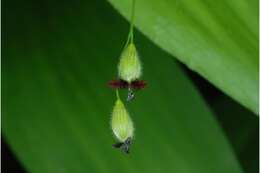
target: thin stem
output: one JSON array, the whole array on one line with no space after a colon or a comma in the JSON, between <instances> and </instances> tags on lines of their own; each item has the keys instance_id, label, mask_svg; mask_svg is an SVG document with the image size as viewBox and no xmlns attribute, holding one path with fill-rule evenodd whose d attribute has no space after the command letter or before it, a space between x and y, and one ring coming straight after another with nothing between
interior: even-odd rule
<instances>
[{"instance_id":1,"label":"thin stem","mask_svg":"<svg viewBox=\"0 0 260 173\"><path fill-rule=\"evenodd\" d=\"M134 26L134 22L135 8L136 0L132 0L132 6L131 15L131 19L130 23L131 21L130 26L130 39L131 43L133 43L134 37L134 31L133 33Z\"/></svg>"},{"instance_id":2,"label":"thin stem","mask_svg":"<svg viewBox=\"0 0 260 173\"><path fill-rule=\"evenodd\" d=\"M116 95L117 99L120 99L120 97L118 89L116 89Z\"/></svg>"},{"instance_id":3,"label":"thin stem","mask_svg":"<svg viewBox=\"0 0 260 173\"><path fill-rule=\"evenodd\" d=\"M132 0L131 15L130 24L129 33L127 39L127 40L123 49L124 50L127 46L129 43L129 42L132 43L134 42L134 24L135 8L136 0Z\"/></svg>"}]
</instances>

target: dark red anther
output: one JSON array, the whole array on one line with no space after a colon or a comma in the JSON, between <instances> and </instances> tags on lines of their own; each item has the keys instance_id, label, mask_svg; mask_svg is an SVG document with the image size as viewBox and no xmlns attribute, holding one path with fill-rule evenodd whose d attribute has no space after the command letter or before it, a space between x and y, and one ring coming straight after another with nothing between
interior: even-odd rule
<instances>
[{"instance_id":1,"label":"dark red anther","mask_svg":"<svg viewBox=\"0 0 260 173\"><path fill-rule=\"evenodd\" d=\"M111 80L113 81L109 81L108 85L112 88L117 89L124 89L129 87L127 86L129 86L127 82L122 80Z\"/></svg>"},{"instance_id":2,"label":"dark red anther","mask_svg":"<svg viewBox=\"0 0 260 173\"><path fill-rule=\"evenodd\" d=\"M120 79L121 80L115 80L109 81L108 85L112 88L117 89L125 89L129 88L138 90L139 89L143 89L147 84L146 82L142 80L138 80L134 81L129 84L129 83L125 81Z\"/></svg>"},{"instance_id":3,"label":"dark red anther","mask_svg":"<svg viewBox=\"0 0 260 173\"><path fill-rule=\"evenodd\" d=\"M146 86L146 82L142 80L137 80L135 81L134 81L130 83L130 87L133 89L142 89Z\"/></svg>"}]
</instances>

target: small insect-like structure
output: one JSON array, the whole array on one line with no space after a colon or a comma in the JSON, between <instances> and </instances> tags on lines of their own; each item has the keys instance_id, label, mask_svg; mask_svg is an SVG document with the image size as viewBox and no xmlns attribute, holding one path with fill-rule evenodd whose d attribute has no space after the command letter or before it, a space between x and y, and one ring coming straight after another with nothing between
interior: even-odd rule
<instances>
[{"instance_id":1,"label":"small insect-like structure","mask_svg":"<svg viewBox=\"0 0 260 173\"><path fill-rule=\"evenodd\" d=\"M114 148L120 148L124 153L129 154L130 150L130 147L132 139L130 137L124 142L119 142L113 145Z\"/></svg>"},{"instance_id":2,"label":"small insect-like structure","mask_svg":"<svg viewBox=\"0 0 260 173\"><path fill-rule=\"evenodd\" d=\"M128 94L127 101L133 100L134 96L134 90L137 90L142 89L146 86L146 82L142 80L140 80L140 78L142 74L142 67L136 48L134 44L130 43L124 50L122 53L118 66L118 72L119 80L113 80L109 82L109 86L116 89L128 89Z\"/></svg>"},{"instance_id":3,"label":"small insect-like structure","mask_svg":"<svg viewBox=\"0 0 260 173\"><path fill-rule=\"evenodd\" d=\"M133 122L123 103L120 99L119 97L118 90L117 93L117 99L115 105L113 109L112 116L111 124L113 133L116 138L118 141L118 143L114 144L113 147L121 149L124 152L128 154L130 150L130 146L132 142L134 133L134 127Z\"/></svg>"}]
</instances>

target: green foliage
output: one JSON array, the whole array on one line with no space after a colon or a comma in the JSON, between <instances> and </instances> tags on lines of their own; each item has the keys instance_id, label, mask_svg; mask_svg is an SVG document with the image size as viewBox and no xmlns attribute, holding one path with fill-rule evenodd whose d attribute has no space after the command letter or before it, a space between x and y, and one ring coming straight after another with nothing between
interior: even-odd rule
<instances>
[{"instance_id":1,"label":"green foliage","mask_svg":"<svg viewBox=\"0 0 260 173\"><path fill-rule=\"evenodd\" d=\"M258 6L258 0L219 0L215 1L211 0L138 0L136 7L136 26L152 41L187 65L191 69L197 72L215 85L220 89L251 110L258 114ZM132 0L109 0L125 17L129 18L131 3Z\"/></svg>"}]
</instances>

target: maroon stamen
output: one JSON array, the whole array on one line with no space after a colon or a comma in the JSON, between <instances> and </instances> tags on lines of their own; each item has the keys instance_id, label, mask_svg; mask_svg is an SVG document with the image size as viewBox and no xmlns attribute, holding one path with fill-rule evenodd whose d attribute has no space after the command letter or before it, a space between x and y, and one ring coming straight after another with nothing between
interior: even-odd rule
<instances>
[{"instance_id":1,"label":"maroon stamen","mask_svg":"<svg viewBox=\"0 0 260 173\"><path fill-rule=\"evenodd\" d=\"M146 82L142 80L138 80L131 82L130 87L133 89L142 89L146 86Z\"/></svg>"},{"instance_id":2,"label":"maroon stamen","mask_svg":"<svg viewBox=\"0 0 260 173\"><path fill-rule=\"evenodd\" d=\"M115 80L109 81L108 85L112 88L117 89L124 89L129 88L138 90L139 89L143 89L147 84L146 82L142 80L138 80L134 81L129 84L129 83L123 80L119 79L120 80Z\"/></svg>"},{"instance_id":3,"label":"maroon stamen","mask_svg":"<svg viewBox=\"0 0 260 173\"><path fill-rule=\"evenodd\" d=\"M117 89L124 89L129 87L127 86L129 86L127 82L122 80L111 80L113 81L109 81L108 85L112 88Z\"/></svg>"}]
</instances>

